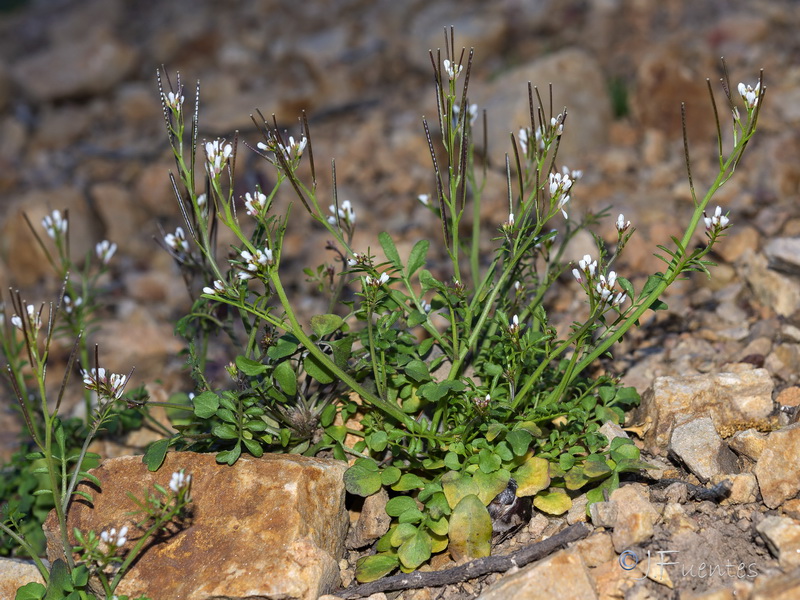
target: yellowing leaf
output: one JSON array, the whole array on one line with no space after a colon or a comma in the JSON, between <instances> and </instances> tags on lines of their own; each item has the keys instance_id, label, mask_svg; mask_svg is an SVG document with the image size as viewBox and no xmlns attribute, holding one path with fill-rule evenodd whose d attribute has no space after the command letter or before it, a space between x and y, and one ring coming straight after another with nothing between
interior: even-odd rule
<instances>
[{"instance_id":1,"label":"yellowing leaf","mask_svg":"<svg viewBox=\"0 0 800 600\"><path fill-rule=\"evenodd\" d=\"M450 540L449 549L451 556L457 561L463 558L479 558L489 556L491 551L492 521L487 509L477 495L471 494L463 497L454 510L449 520L449 536Z\"/></svg>"},{"instance_id":2,"label":"yellowing leaf","mask_svg":"<svg viewBox=\"0 0 800 600\"><path fill-rule=\"evenodd\" d=\"M536 457L531 457L522 464L515 472L514 477L518 484L516 495L520 497L531 496L550 486L549 467L548 461L542 458Z\"/></svg>"},{"instance_id":3,"label":"yellowing leaf","mask_svg":"<svg viewBox=\"0 0 800 600\"><path fill-rule=\"evenodd\" d=\"M568 511L572 506L572 499L566 494L561 492L555 491L553 492L541 493L536 495L533 500L534 506L542 512L552 515L560 515Z\"/></svg>"},{"instance_id":4,"label":"yellowing leaf","mask_svg":"<svg viewBox=\"0 0 800 600\"><path fill-rule=\"evenodd\" d=\"M479 470L474 473L472 478L478 489L478 496L484 505L488 505L496 496L506 488L510 477L510 473L504 469L499 470L488 474Z\"/></svg>"},{"instance_id":5,"label":"yellowing leaf","mask_svg":"<svg viewBox=\"0 0 800 600\"><path fill-rule=\"evenodd\" d=\"M479 491L478 487L471 476L454 471L450 471L442 476L441 483L443 491L450 507L454 509L462 499L468 495L478 495Z\"/></svg>"}]
</instances>

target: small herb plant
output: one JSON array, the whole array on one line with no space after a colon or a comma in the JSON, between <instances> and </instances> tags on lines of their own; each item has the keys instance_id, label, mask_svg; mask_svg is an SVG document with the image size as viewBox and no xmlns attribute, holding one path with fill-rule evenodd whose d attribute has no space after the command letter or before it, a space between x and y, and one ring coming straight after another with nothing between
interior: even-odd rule
<instances>
[{"instance_id":1,"label":"small herb plant","mask_svg":"<svg viewBox=\"0 0 800 600\"><path fill-rule=\"evenodd\" d=\"M159 81L163 112L178 171L170 177L185 223L162 241L179 266L196 302L176 328L188 341L188 362L199 389L192 401L194 419L182 426L180 435L153 445L145 460L156 469L170 446L217 452L217 461L233 465L243 451L257 457L266 451L330 455L353 463L344 476L348 492L365 497L385 488L391 497L385 511L395 519L388 533L377 542L377 554L362 560L355 575L364 582L398 569L409 572L446 548L454 558L487 556L497 528L487 507L507 488L549 515L567 512L575 495L586 490L590 504L619 485L620 473L647 468L630 439L608 439L598 431L607 420L618 424L639 398L634 388L623 388L609 375L592 378L586 372L648 311L666 308L659 296L676 280L695 270L708 274L708 254L731 223L718 206L710 218L706 212L714 193L730 178L755 130L765 88L740 85L735 99L726 72L722 86L734 133L731 148L724 153L718 106L709 83L719 134L719 171L703 196L697 194L689 170L689 183L694 203L684 235L657 249L664 266L639 289L611 268L635 230L622 214L615 222L616 244L607 245L597 238L597 253L572 264L564 260L565 247L580 229L601 225L605 213L576 219L571 200L582 175L558 162L559 143L568 129L567 110L556 113L529 84L530 124L511 137L505 165L508 217L495 226L495 252L487 262L480 254L481 208L487 165L476 155L473 135L479 114L467 100L473 52L455 54L452 29L443 54L431 52L438 110L436 122L421 121L433 168L434 189L419 198L441 222L443 251L449 259L449 273L435 273L427 268L428 240L419 240L404 257L388 232L377 236L383 256L353 245L357 207L337 195L335 165L332 161L333 196L325 202L319 196L311 134L304 114L294 135L280 130L275 119L253 118L262 140L246 147L274 167L276 182L271 189L254 188L238 198L234 192L239 140L199 140L199 89L189 118L181 79ZM271 209L280 188L290 186L310 220L329 233L333 262L305 272L329 297L329 311L302 322L284 284L283 244L290 218ZM587 311L562 337L549 322L544 294L570 271L586 296ZM236 352L227 370L234 384L222 386L209 376L208 347L222 335ZM218 227L227 227L237 240L230 248L217 248ZM702 220L708 244L693 249L691 241Z\"/></svg>"},{"instance_id":2,"label":"small herb plant","mask_svg":"<svg viewBox=\"0 0 800 600\"><path fill-rule=\"evenodd\" d=\"M99 486L100 481L87 470L96 465L101 457L89 451L90 444L103 430L117 434L139 426L147 413L131 406L142 402L142 389L124 394L130 375L110 373L100 366L82 369L86 418L63 418L59 413L77 360L88 367L87 335L92 331L99 290L98 283L117 247L106 240L96 245L95 252L100 267L93 266L89 258L74 280L69 273L75 266L69 258L68 217L55 210L41 222L56 249L56 260L34 227L33 232L64 283L56 303L38 306L25 302L18 291L11 291L9 312L4 305L0 314L0 347L6 360L6 381L15 396L26 427L28 440L6 468L0 491L3 502L0 518L0 537L4 549L26 552L33 560L46 584L30 583L17 590L17 600L50 599L96 599L91 585L101 586L103 597L111 597L121 578L154 535L184 515L190 500L191 475L174 473L168 489L156 485L157 495L147 492L143 501L130 497L144 515L135 532L136 542L130 550L122 550L127 540L128 526L101 532L73 530L74 548L69 541L67 515L70 502L78 497L91 501L89 493L77 486L85 480ZM52 342L58 337L74 340L56 398L48 397L46 382ZM62 546L67 550L64 559L55 560L49 570L40 557L45 553L42 523L53 510ZM95 346L94 365L98 365L98 352Z\"/></svg>"}]
</instances>

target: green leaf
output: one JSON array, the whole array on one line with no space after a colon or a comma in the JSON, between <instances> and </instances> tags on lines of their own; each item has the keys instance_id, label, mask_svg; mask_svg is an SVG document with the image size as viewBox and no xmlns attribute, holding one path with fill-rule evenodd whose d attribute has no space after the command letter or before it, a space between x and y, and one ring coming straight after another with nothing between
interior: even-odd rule
<instances>
[{"instance_id":1,"label":"green leaf","mask_svg":"<svg viewBox=\"0 0 800 600\"><path fill-rule=\"evenodd\" d=\"M245 446L250 454L257 458L263 455L264 450L262 446L255 440L251 439L243 439L242 441Z\"/></svg>"},{"instance_id":2,"label":"green leaf","mask_svg":"<svg viewBox=\"0 0 800 600\"><path fill-rule=\"evenodd\" d=\"M46 593L43 598L46 600L60 600L67 596L65 592L69 592L73 591L73 584L71 580L69 568L63 560L58 559L51 565L50 575Z\"/></svg>"},{"instance_id":3,"label":"green leaf","mask_svg":"<svg viewBox=\"0 0 800 600\"><path fill-rule=\"evenodd\" d=\"M406 277L409 278L420 268L426 263L426 255L430 245L428 240L420 240L413 247L409 257L406 272Z\"/></svg>"},{"instance_id":4,"label":"green leaf","mask_svg":"<svg viewBox=\"0 0 800 600\"><path fill-rule=\"evenodd\" d=\"M564 476L565 483L568 490L577 490L582 488L589 480L589 478L585 476L582 466L576 465L571 468Z\"/></svg>"},{"instance_id":5,"label":"green leaf","mask_svg":"<svg viewBox=\"0 0 800 600\"><path fill-rule=\"evenodd\" d=\"M588 456L584 462L583 470L585 475L590 478L603 477L612 471L611 467L608 466L604 457L596 454L593 454Z\"/></svg>"},{"instance_id":6,"label":"green leaf","mask_svg":"<svg viewBox=\"0 0 800 600\"><path fill-rule=\"evenodd\" d=\"M41 600L45 597L46 589L43 584L36 582L31 582L17 589L15 597L15 600Z\"/></svg>"},{"instance_id":7,"label":"green leaf","mask_svg":"<svg viewBox=\"0 0 800 600\"><path fill-rule=\"evenodd\" d=\"M398 523L419 523L424 520L425 516L419 508L415 507L405 511L398 516Z\"/></svg>"},{"instance_id":8,"label":"green leaf","mask_svg":"<svg viewBox=\"0 0 800 600\"><path fill-rule=\"evenodd\" d=\"M194 409L194 413L198 418L205 419L211 418L216 412L219 407L219 398L213 391L206 391L196 396L192 400Z\"/></svg>"},{"instance_id":9,"label":"green leaf","mask_svg":"<svg viewBox=\"0 0 800 600\"><path fill-rule=\"evenodd\" d=\"M444 460L444 465L453 471L460 469L461 464L458 456L454 451L450 451L446 453Z\"/></svg>"},{"instance_id":10,"label":"green leaf","mask_svg":"<svg viewBox=\"0 0 800 600\"><path fill-rule=\"evenodd\" d=\"M533 505L542 512L552 515L560 515L568 511L572 505L572 499L565 493L556 491L554 492L543 492L536 495L533 500Z\"/></svg>"},{"instance_id":11,"label":"green leaf","mask_svg":"<svg viewBox=\"0 0 800 600\"><path fill-rule=\"evenodd\" d=\"M166 438L155 442L150 445L145 452L142 458L142 462L147 465L149 471L154 472L158 470L163 463L170 443L170 438Z\"/></svg>"},{"instance_id":12,"label":"green leaf","mask_svg":"<svg viewBox=\"0 0 800 600\"><path fill-rule=\"evenodd\" d=\"M86 471L80 471L79 476L91 482L100 489L102 486L100 480L92 474Z\"/></svg>"},{"instance_id":13,"label":"green leaf","mask_svg":"<svg viewBox=\"0 0 800 600\"><path fill-rule=\"evenodd\" d=\"M322 412L320 416L320 425L326 427L330 425L334 422L336 415L337 407L334 403L326 407Z\"/></svg>"},{"instance_id":14,"label":"green leaf","mask_svg":"<svg viewBox=\"0 0 800 600\"><path fill-rule=\"evenodd\" d=\"M533 437L529 432L522 429L515 429L514 431L510 431L506 436L506 441L511 447L512 452L518 456L523 456L531 446L531 442L533 441Z\"/></svg>"},{"instance_id":15,"label":"green leaf","mask_svg":"<svg viewBox=\"0 0 800 600\"><path fill-rule=\"evenodd\" d=\"M368 447L375 452L382 452L386 447L388 443L388 434L384 431L376 431L366 436L365 440Z\"/></svg>"},{"instance_id":16,"label":"green leaf","mask_svg":"<svg viewBox=\"0 0 800 600\"><path fill-rule=\"evenodd\" d=\"M338 442L343 443L345 439L347 434L347 430L346 426L342 425L339 426L333 425L325 428L325 432L332 438Z\"/></svg>"},{"instance_id":17,"label":"green leaf","mask_svg":"<svg viewBox=\"0 0 800 600\"><path fill-rule=\"evenodd\" d=\"M246 375L251 376L256 376L265 372L268 368L268 366L258 361L240 355L235 358L235 364L240 371Z\"/></svg>"},{"instance_id":18,"label":"green leaf","mask_svg":"<svg viewBox=\"0 0 800 600\"><path fill-rule=\"evenodd\" d=\"M81 564L75 567L71 574L72 581L75 586L82 587L86 586L88 582L89 578L89 570L85 565Z\"/></svg>"},{"instance_id":19,"label":"green leaf","mask_svg":"<svg viewBox=\"0 0 800 600\"><path fill-rule=\"evenodd\" d=\"M232 449L225 451L219 452L216 456L216 461L219 463L225 463L229 465L233 465L237 461L241 454L241 446L237 443Z\"/></svg>"},{"instance_id":20,"label":"green leaf","mask_svg":"<svg viewBox=\"0 0 800 600\"><path fill-rule=\"evenodd\" d=\"M622 437L617 437L612 440L610 446L610 455L613 460L618 463L625 460L630 461L638 461L640 454L639 450L630 439Z\"/></svg>"},{"instance_id":21,"label":"green leaf","mask_svg":"<svg viewBox=\"0 0 800 600\"><path fill-rule=\"evenodd\" d=\"M487 473L491 473L499 469L502 462L499 456L498 456L493 452L484 448L479 452L479 467L482 472Z\"/></svg>"},{"instance_id":22,"label":"green leaf","mask_svg":"<svg viewBox=\"0 0 800 600\"><path fill-rule=\"evenodd\" d=\"M344 320L340 316L333 314L326 314L322 315L316 315L312 317L310 322L312 330L319 338L326 336L336 331L344 324Z\"/></svg>"},{"instance_id":23,"label":"green leaf","mask_svg":"<svg viewBox=\"0 0 800 600\"><path fill-rule=\"evenodd\" d=\"M417 359L411 361L405 366L404 371L410 378L419 383L430 381L431 377L428 367L423 361Z\"/></svg>"},{"instance_id":24,"label":"green leaf","mask_svg":"<svg viewBox=\"0 0 800 600\"><path fill-rule=\"evenodd\" d=\"M431 402L437 402L446 396L451 391L459 392L465 389L463 382L451 380L446 380L439 383L429 382L420 386L418 393Z\"/></svg>"},{"instance_id":25,"label":"green leaf","mask_svg":"<svg viewBox=\"0 0 800 600\"><path fill-rule=\"evenodd\" d=\"M530 457L514 472L514 477L518 484L517 497L531 496L546 488L550 485L549 464L547 460L539 457Z\"/></svg>"},{"instance_id":26,"label":"green leaf","mask_svg":"<svg viewBox=\"0 0 800 600\"><path fill-rule=\"evenodd\" d=\"M390 486L396 483L400 478L402 473L400 469L393 466L389 466L382 470L380 477L382 485L386 486Z\"/></svg>"},{"instance_id":27,"label":"green leaf","mask_svg":"<svg viewBox=\"0 0 800 600\"><path fill-rule=\"evenodd\" d=\"M402 270L403 266L399 254L393 241L390 235L384 231L379 234L379 242L388 260L392 263L395 268Z\"/></svg>"},{"instance_id":28,"label":"green leaf","mask_svg":"<svg viewBox=\"0 0 800 600\"><path fill-rule=\"evenodd\" d=\"M212 429L213 435L221 439L229 440L239 438L238 433L235 428L231 425L226 423L216 424Z\"/></svg>"},{"instance_id":29,"label":"green leaf","mask_svg":"<svg viewBox=\"0 0 800 600\"><path fill-rule=\"evenodd\" d=\"M405 491L423 488L426 482L415 474L408 473L403 475L397 483L391 487L396 491Z\"/></svg>"},{"instance_id":30,"label":"green leaf","mask_svg":"<svg viewBox=\"0 0 800 600\"><path fill-rule=\"evenodd\" d=\"M366 583L374 581L390 573L398 567L399 563L399 559L395 556L387 554L378 554L361 558L356 562L355 575L356 579L361 583Z\"/></svg>"},{"instance_id":31,"label":"green leaf","mask_svg":"<svg viewBox=\"0 0 800 600\"><path fill-rule=\"evenodd\" d=\"M507 430L506 426L500 423L490 423L485 436L487 440L491 442L495 439L502 433Z\"/></svg>"},{"instance_id":32,"label":"green leaf","mask_svg":"<svg viewBox=\"0 0 800 600\"><path fill-rule=\"evenodd\" d=\"M295 353L299 346L299 341L294 336L286 335L278 339L277 343L269 348L267 352L268 357L274 360L278 360L289 356Z\"/></svg>"},{"instance_id":33,"label":"green leaf","mask_svg":"<svg viewBox=\"0 0 800 600\"><path fill-rule=\"evenodd\" d=\"M397 496L388 501L385 509L387 514L393 517L397 517L406 511L412 509L417 509L416 501L411 496Z\"/></svg>"},{"instance_id":34,"label":"green leaf","mask_svg":"<svg viewBox=\"0 0 800 600\"><path fill-rule=\"evenodd\" d=\"M83 490L77 490L73 492L73 494L81 497L88 501L89 503L93 504L94 502L93 497L87 492Z\"/></svg>"},{"instance_id":35,"label":"green leaf","mask_svg":"<svg viewBox=\"0 0 800 600\"><path fill-rule=\"evenodd\" d=\"M378 466L372 459L358 458L351 467L346 470L343 477L346 489L349 493L364 497L369 496L377 492L381 487L381 475L378 470Z\"/></svg>"},{"instance_id":36,"label":"green leaf","mask_svg":"<svg viewBox=\"0 0 800 600\"><path fill-rule=\"evenodd\" d=\"M307 354L303 362L304 369L308 375L321 384L328 384L334 381L333 375L326 365L325 365L313 355Z\"/></svg>"},{"instance_id":37,"label":"green leaf","mask_svg":"<svg viewBox=\"0 0 800 600\"><path fill-rule=\"evenodd\" d=\"M418 528L414 524L408 523L404 523L397 526L392 533L391 538L391 543L393 547L398 547L415 534Z\"/></svg>"},{"instance_id":38,"label":"green leaf","mask_svg":"<svg viewBox=\"0 0 800 600\"><path fill-rule=\"evenodd\" d=\"M623 277L617 277L616 281L620 286L623 291L627 294L628 298L632 299L635 298L635 292L633 287L629 280Z\"/></svg>"},{"instance_id":39,"label":"green leaf","mask_svg":"<svg viewBox=\"0 0 800 600\"><path fill-rule=\"evenodd\" d=\"M399 547L397 553L402 565L408 569L414 570L429 559L431 555L431 547L432 543L430 535L420 528Z\"/></svg>"},{"instance_id":40,"label":"green leaf","mask_svg":"<svg viewBox=\"0 0 800 600\"><path fill-rule=\"evenodd\" d=\"M297 376L289 361L283 361L276 366L273 372L273 376L285 394L289 396L293 396L296 394L297 386Z\"/></svg>"},{"instance_id":41,"label":"green leaf","mask_svg":"<svg viewBox=\"0 0 800 600\"><path fill-rule=\"evenodd\" d=\"M474 559L489 556L491 552L492 522L486 507L476 495L470 494L462 498L454 509L449 521L449 550L454 560L458 561L464 558Z\"/></svg>"},{"instance_id":42,"label":"green leaf","mask_svg":"<svg viewBox=\"0 0 800 600\"><path fill-rule=\"evenodd\" d=\"M445 494L441 491L439 491L434 493L426 503L426 508L431 518L436 519L451 514L452 510L448 503Z\"/></svg>"}]
</instances>

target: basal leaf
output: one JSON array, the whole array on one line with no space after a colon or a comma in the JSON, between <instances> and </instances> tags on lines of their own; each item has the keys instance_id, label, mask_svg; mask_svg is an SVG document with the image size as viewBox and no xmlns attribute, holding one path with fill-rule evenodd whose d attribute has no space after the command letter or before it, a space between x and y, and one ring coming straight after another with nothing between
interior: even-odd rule
<instances>
[{"instance_id":1,"label":"basal leaf","mask_svg":"<svg viewBox=\"0 0 800 600\"><path fill-rule=\"evenodd\" d=\"M192 398L192 401L195 415L199 418L207 419L213 416L219 407L219 398L213 391L206 391Z\"/></svg>"},{"instance_id":2,"label":"basal leaf","mask_svg":"<svg viewBox=\"0 0 800 600\"><path fill-rule=\"evenodd\" d=\"M472 495L478 496L479 492L479 488L470 475L454 471L449 471L442 476L441 482L444 494L450 507L455 508L465 496Z\"/></svg>"},{"instance_id":3,"label":"basal leaf","mask_svg":"<svg viewBox=\"0 0 800 600\"><path fill-rule=\"evenodd\" d=\"M534 497L533 504L536 508L545 513L552 515L560 515L568 511L572 506L572 499L566 494L561 492L555 491L553 492L541 492Z\"/></svg>"},{"instance_id":4,"label":"basal leaf","mask_svg":"<svg viewBox=\"0 0 800 600\"><path fill-rule=\"evenodd\" d=\"M477 495L471 494L462 498L455 508L449 520L449 551L454 560L458 561L464 558L474 559L489 556L491 552L492 522L487 509Z\"/></svg>"},{"instance_id":5,"label":"basal leaf","mask_svg":"<svg viewBox=\"0 0 800 600\"><path fill-rule=\"evenodd\" d=\"M346 470L343 477L346 489L349 493L364 497L369 496L377 492L381 487L381 476L377 464L370 459L358 458L351 467Z\"/></svg>"},{"instance_id":6,"label":"basal leaf","mask_svg":"<svg viewBox=\"0 0 800 600\"><path fill-rule=\"evenodd\" d=\"M548 460L538 457L529 457L514 473L514 477L518 484L517 495L521 497L533 495L550 486L549 465Z\"/></svg>"},{"instance_id":7,"label":"basal leaf","mask_svg":"<svg viewBox=\"0 0 800 600\"><path fill-rule=\"evenodd\" d=\"M364 557L357 561L355 571L355 577L361 583L366 583L374 581L388 574L397 568L399 564L399 560L397 556L388 554L375 554L375 555Z\"/></svg>"},{"instance_id":8,"label":"basal leaf","mask_svg":"<svg viewBox=\"0 0 800 600\"><path fill-rule=\"evenodd\" d=\"M411 496L396 496L388 501L385 509L387 514L393 517L397 517L409 509L416 509L417 507L416 501Z\"/></svg>"},{"instance_id":9,"label":"basal leaf","mask_svg":"<svg viewBox=\"0 0 800 600\"><path fill-rule=\"evenodd\" d=\"M398 557L402 565L408 569L416 569L430 558L432 541L428 533L419 527L414 534L401 544L397 551Z\"/></svg>"},{"instance_id":10,"label":"basal leaf","mask_svg":"<svg viewBox=\"0 0 800 600\"><path fill-rule=\"evenodd\" d=\"M285 394L289 396L293 396L296 394L297 386L297 376L289 360L278 363L273 372L273 376Z\"/></svg>"}]
</instances>

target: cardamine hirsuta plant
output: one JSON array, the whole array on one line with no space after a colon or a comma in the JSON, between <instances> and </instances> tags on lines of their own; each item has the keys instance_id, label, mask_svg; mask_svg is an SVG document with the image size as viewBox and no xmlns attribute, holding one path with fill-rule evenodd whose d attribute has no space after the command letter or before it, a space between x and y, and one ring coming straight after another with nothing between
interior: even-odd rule
<instances>
[{"instance_id":1,"label":"cardamine hirsuta plant","mask_svg":"<svg viewBox=\"0 0 800 600\"><path fill-rule=\"evenodd\" d=\"M703 193L696 192L686 145L686 161L693 204L683 236L657 248L664 269L649 276L640 290L611 267L636 230L622 214L615 220L616 244L602 244L575 264L564 260L566 245L581 228L603 226L605 213L577 218L570 198L579 188L581 172L559 163L559 143L569 130L568 113L542 101L539 90L529 84L530 122L511 137L505 163L507 219L491 225L479 218L488 168L475 151L474 135L479 114L467 95L474 52L455 54L452 29L442 52L431 53L438 110L435 121L422 120L422 131L429 145L434 187L418 198L440 222L442 250L448 258L449 273L427 270L429 240L417 240L407 257L401 254L389 232L378 235L381 253L353 245L358 207L337 194L335 161L331 163L332 198L320 199L312 139L305 114L292 136L259 112L253 121L262 138L256 142L199 139L199 88L188 118L183 81L158 78L164 115L177 170L170 178L185 223L161 239L180 267L195 304L176 329L188 340L187 360L198 389L192 400L193 420L180 426L180 434L152 445L144 460L156 469L170 446L217 452L218 462L234 464L243 451L257 457L266 451L329 455L352 462L344 478L348 492L365 497L387 489L393 525L356 569L358 580L369 581L395 570L413 570L446 549L454 558L486 556L508 529L502 522L503 505L520 504L519 512L565 513L584 490L592 503L619 484L620 474L648 467L628 438L609 440L597 430L608 420L620 424L639 396L609 375L590 378L587 370L649 311L666 308L659 297L676 280L695 270L708 274L708 254L732 223L720 207L708 208L716 191L731 177L755 131L765 90L761 80L753 87L742 84L732 94L727 71L722 81L724 104L720 108L710 83L708 88L718 125L719 172ZM303 320L286 292L283 243L291 215L272 211L277 193L288 185L314 226L327 230L333 261L305 272L329 298L329 312ZM562 275L572 273L586 299L586 313L561 335L549 322L544 296ZM273 167L276 181L270 189L255 188L237 198L234 187L238 151L253 152ZM222 339L235 352L227 369L233 383L222 384L209 375L209 347ZM480 256L480 236L493 227L495 251L489 262ZM227 227L237 240L231 247L217 247L218 227ZM720 121L730 119L734 138L725 151ZM708 243L695 248L691 241L703 224Z\"/></svg>"}]
</instances>

